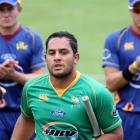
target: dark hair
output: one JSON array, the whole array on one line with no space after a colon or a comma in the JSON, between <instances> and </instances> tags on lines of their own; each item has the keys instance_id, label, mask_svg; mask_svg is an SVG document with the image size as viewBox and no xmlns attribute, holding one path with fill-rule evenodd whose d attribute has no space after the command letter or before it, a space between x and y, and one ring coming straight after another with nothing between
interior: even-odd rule
<instances>
[{"instance_id":1,"label":"dark hair","mask_svg":"<svg viewBox=\"0 0 140 140\"><path fill-rule=\"evenodd\" d=\"M59 38L65 37L65 38L69 39L69 42L74 54L78 52L78 47L77 40L74 35L69 33L70 32L65 32L61 31L59 32L55 32L53 33L47 38L46 43L46 52L48 48L48 44L51 39L54 38L58 37Z\"/></svg>"}]
</instances>

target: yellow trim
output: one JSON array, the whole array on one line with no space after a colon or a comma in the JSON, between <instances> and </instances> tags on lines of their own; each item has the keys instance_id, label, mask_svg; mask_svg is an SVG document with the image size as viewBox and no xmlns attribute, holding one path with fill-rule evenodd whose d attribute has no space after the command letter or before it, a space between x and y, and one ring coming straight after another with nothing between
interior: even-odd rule
<instances>
[{"instance_id":1,"label":"yellow trim","mask_svg":"<svg viewBox=\"0 0 140 140\"><path fill-rule=\"evenodd\" d=\"M139 68L137 61L134 61L129 67L130 71L133 73L135 73Z\"/></svg>"},{"instance_id":2,"label":"yellow trim","mask_svg":"<svg viewBox=\"0 0 140 140\"><path fill-rule=\"evenodd\" d=\"M49 80L51 85L54 89L55 91L58 95L58 96L62 96L66 91L76 83L80 76L80 72L78 71L76 71L76 78L65 88L64 89L60 88L54 88L53 85L51 83L50 78Z\"/></svg>"},{"instance_id":3,"label":"yellow trim","mask_svg":"<svg viewBox=\"0 0 140 140\"><path fill-rule=\"evenodd\" d=\"M133 67L133 69L138 70L139 67L136 61L134 61L132 65Z\"/></svg>"},{"instance_id":4,"label":"yellow trim","mask_svg":"<svg viewBox=\"0 0 140 140\"><path fill-rule=\"evenodd\" d=\"M60 96L62 96L65 90L66 89L56 88L55 89L56 93Z\"/></svg>"}]
</instances>

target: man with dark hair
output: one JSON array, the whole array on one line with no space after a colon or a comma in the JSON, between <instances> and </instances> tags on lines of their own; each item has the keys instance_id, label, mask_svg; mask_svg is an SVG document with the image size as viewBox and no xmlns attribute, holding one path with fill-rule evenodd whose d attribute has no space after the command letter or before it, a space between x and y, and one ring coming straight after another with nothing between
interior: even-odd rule
<instances>
[{"instance_id":1,"label":"man with dark hair","mask_svg":"<svg viewBox=\"0 0 140 140\"><path fill-rule=\"evenodd\" d=\"M124 132L124 140L139 140L140 138L140 124L139 126L140 118L140 65L140 0L129 0L129 5L128 7L133 20L132 24L128 27L124 28L121 30L111 33L106 39L104 49L103 62L103 66L105 73L106 82L107 86L112 92L116 93L115 100L117 104L117 108L119 111L120 116L122 119L122 124Z\"/></svg>"},{"instance_id":2,"label":"man with dark hair","mask_svg":"<svg viewBox=\"0 0 140 140\"><path fill-rule=\"evenodd\" d=\"M49 73L34 79L28 81L25 85L23 90L21 108L22 113L17 122L12 136L12 140L27 140L32 133L32 128L35 123L36 136L36 140L91 140L94 133L91 126L82 98L84 95L88 96L98 121L99 126L102 130L104 134L97 137L96 140L123 140L123 135L121 125L121 121L116 111L111 93L101 84L95 80L88 76L83 74L76 70L76 65L79 59L78 47L76 38L71 34L67 32L56 32L49 36L46 42L46 60Z\"/></svg>"},{"instance_id":3,"label":"man with dark hair","mask_svg":"<svg viewBox=\"0 0 140 140\"><path fill-rule=\"evenodd\" d=\"M29 79L40 75L44 73L46 64L45 61L44 56L42 39L38 33L32 31L26 27L22 26L18 21L19 14L21 13L22 9L20 1L16 0L0 0L0 86L4 88L6 90L6 94L1 94L0 103L0 140L10 140L13 129L17 119L20 114L21 93L24 83Z\"/></svg>"},{"instance_id":4,"label":"man with dark hair","mask_svg":"<svg viewBox=\"0 0 140 140\"><path fill-rule=\"evenodd\" d=\"M54 33L48 37L48 39L46 41L46 49L47 51L48 43L50 40L51 39L57 37L61 37L59 38L64 37L65 37L69 39L69 42L74 54L78 52L77 41L75 37L71 34L69 34L66 32L56 32Z\"/></svg>"}]
</instances>

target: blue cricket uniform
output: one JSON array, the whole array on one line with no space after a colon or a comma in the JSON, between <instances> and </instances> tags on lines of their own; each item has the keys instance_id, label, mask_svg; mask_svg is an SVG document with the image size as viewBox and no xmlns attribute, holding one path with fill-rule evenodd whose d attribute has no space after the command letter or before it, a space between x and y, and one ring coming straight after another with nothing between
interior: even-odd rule
<instances>
[{"instance_id":1,"label":"blue cricket uniform","mask_svg":"<svg viewBox=\"0 0 140 140\"><path fill-rule=\"evenodd\" d=\"M140 54L140 36L135 33L132 29L133 28L129 27L116 32L111 33L106 39L104 48L103 59L103 67L113 67L118 69L122 71L123 70L129 66L134 61L135 61ZM124 140L139 140L140 138L140 128L138 125L140 121L140 75L140 71L139 69L131 81L125 86L117 91L117 108L123 121L123 127L125 136Z\"/></svg>"},{"instance_id":2,"label":"blue cricket uniform","mask_svg":"<svg viewBox=\"0 0 140 140\"><path fill-rule=\"evenodd\" d=\"M0 63L2 63L7 59L13 59L18 61L21 68L17 69L19 72L26 73L30 73L35 70L39 68L45 67L46 63L45 64L44 53L43 44L41 38L39 34L23 26L20 26L18 30L16 32L12 37L13 38L8 38L1 35L0 36ZM20 113L21 94L23 86L14 81L10 80L6 80L0 79L0 85L4 87L8 93L4 96L4 100L3 104L0 104L0 140L9 140L15 123ZM6 129L6 133L4 132Z\"/></svg>"}]
</instances>

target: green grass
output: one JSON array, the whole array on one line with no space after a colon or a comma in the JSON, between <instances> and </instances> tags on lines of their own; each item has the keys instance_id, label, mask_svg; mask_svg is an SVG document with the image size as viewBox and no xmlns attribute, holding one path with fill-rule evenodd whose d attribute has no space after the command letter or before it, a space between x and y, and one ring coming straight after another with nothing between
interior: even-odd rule
<instances>
[{"instance_id":1,"label":"green grass","mask_svg":"<svg viewBox=\"0 0 140 140\"><path fill-rule=\"evenodd\" d=\"M105 38L107 34L111 32L119 29L130 24L131 20L127 7L128 7L128 0L109 0L105 1L101 0L22 0L23 11L21 17L21 23L28 26L37 31L41 34L44 40L52 33L56 31L68 31L72 33L77 37L79 43L79 49L81 56L80 61L78 65L78 69L82 72L89 74L93 76L101 75L103 74L103 70L101 67L102 54L102 50ZM100 77L97 77L98 80L101 80Z\"/></svg>"}]
</instances>

